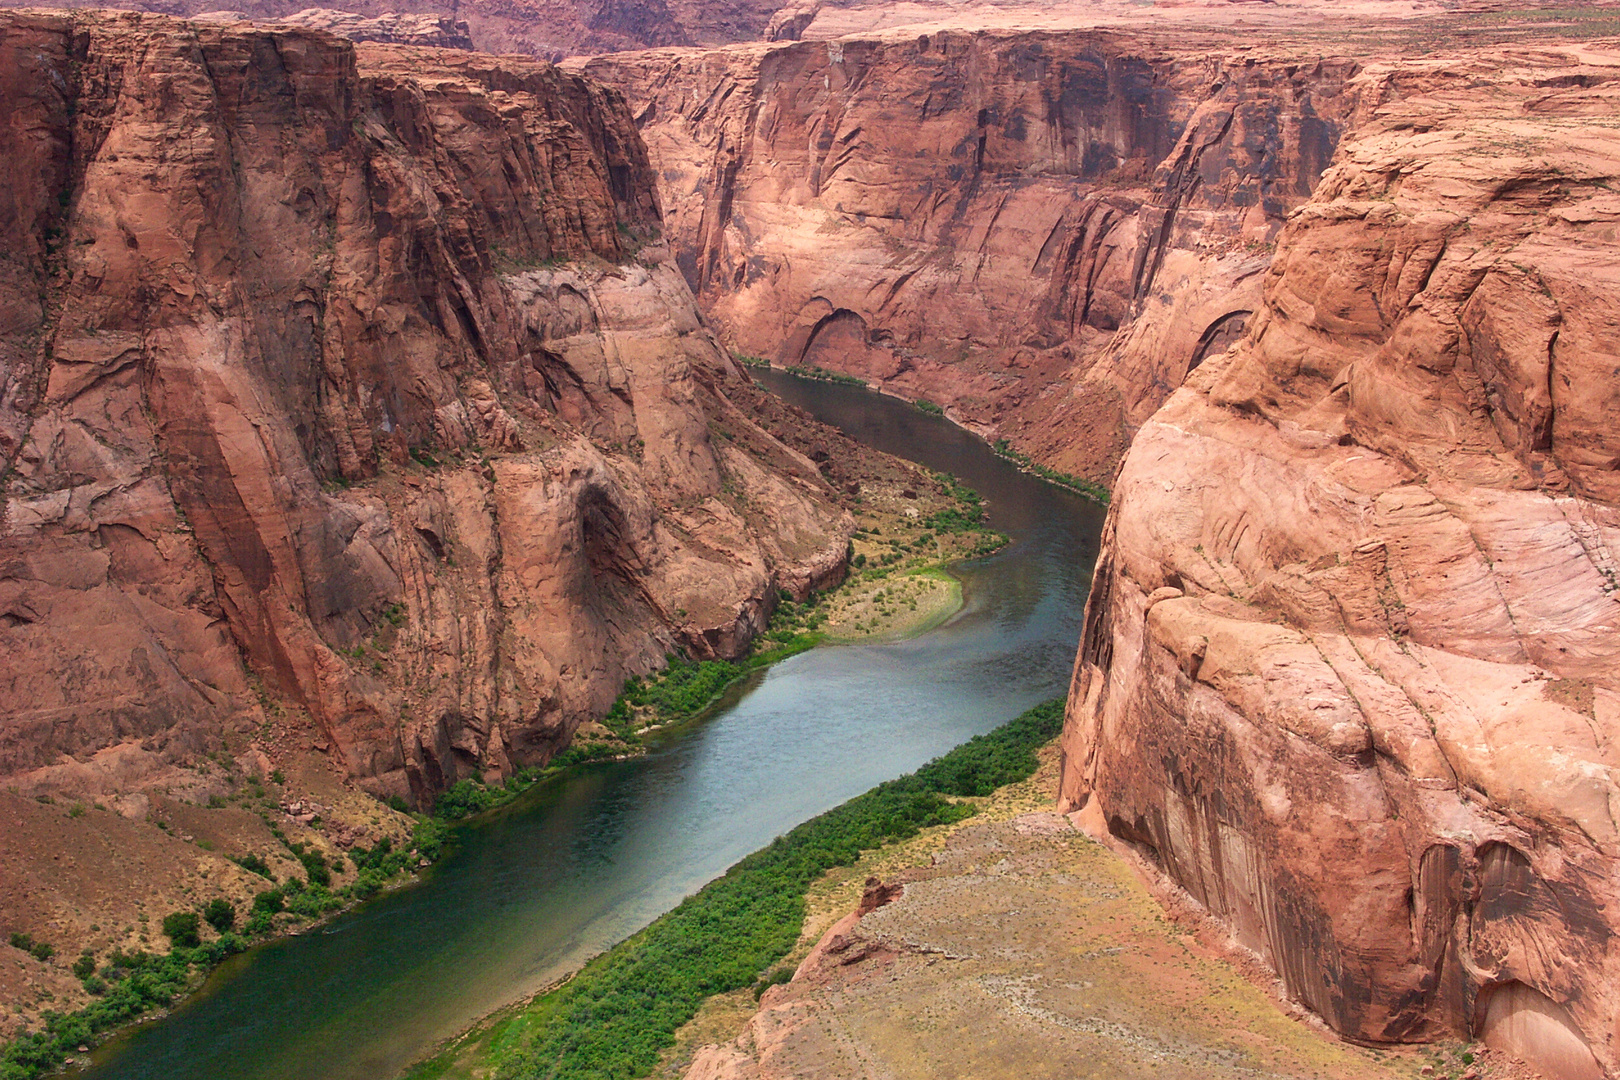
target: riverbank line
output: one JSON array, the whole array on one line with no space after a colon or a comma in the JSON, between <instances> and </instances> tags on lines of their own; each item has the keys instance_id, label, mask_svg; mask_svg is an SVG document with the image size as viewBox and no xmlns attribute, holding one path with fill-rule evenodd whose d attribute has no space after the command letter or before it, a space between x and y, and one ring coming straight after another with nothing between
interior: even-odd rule
<instances>
[{"instance_id":1,"label":"riverbank line","mask_svg":"<svg viewBox=\"0 0 1620 1080\"><path fill-rule=\"evenodd\" d=\"M736 660L695 661L671 653L664 669L629 681L608 716L581 727L572 744L543 765L525 769L498 782L465 778L441 793L429 812L411 815L412 837L394 848L385 839L375 851L361 847L332 859L331 868L352 863L357 879L347 886L334 881L327 857L287 837L281 841L299 860L303 876L276 876L262 859L241 864L265 876L262 890L240 901L217 933L204 921L196 947L173 943L167 954L148 949L117 950L83 963L86 988L95 995L83 1008L47 1013L40 1028L0 1045L0 1080L34 1080L66 1063L79 1063L80 1047L95 1047L142 1023L152 1022L198 991L221 960L285 936L305 932L387 890L407 884L452 842L448 827L511 803L528 790L584 763L645 754L644 736L707 717L729 700L734 687L761 670L826 642L866 642L916 636L946 621L960 606L960 587L943 567L1003 546L1007 538L985 526L982 499L951 476L920 473L910 487L873 485L854 509L858 529L851 543L849 572L839 587L795 601L784 592L750 655ZM858 628L839 622L835 613L860 609L867 620Z\"/></svg>"},{"instance_id":2,"label":"riverbank line","mask_svg":"<svg viewBox=\"0 0 1620 1080\"><path fill-rule=\"evenodd\" d=\"M922 412L944 418L957 427L983 439L982 431L960 421L946 408L928 399L908 396L885 385L881 379L870 379L814 366L779 366L764 358L748 355L737 354L733 357L746 367L758 370L776 370L807 380L853 386L907 402ZM1013 448L1007 438L984 441L997 456L1015 464L1023 471L1105 507L1110 504L1111 492L1106 485L1096 480L1064 472L1036 461L1028 455Z\"/></svg>"},{"instance_id":3,"label":"riverbank line","mask_svg":"<svg viewBox=\"0 0 1620 1080\"><path fill-rule=\"evenodd\" d=\"M408 1072L409 1080L494 1076L506 1080L545 1076L561 1080L648 1076L675 1044L676 1034L711 997L782 980L776 966L798 944L806 917L806 893L828 870L854 864L865 853L917 835L921 830L962 820L978 812L972 800L1035 773L1038 749L1057 735L1062 723L1063 702L1043 704L925 764L915 772L883 784L799 826L739 863L643 930L589 962L570 981L458 1039Z\"/></svg>"},{"instance_id":4,"label":"riverbank line","mask_svg":"<svg viewBox=\"0 0 1620 1080\"><path fill-rule=\"evenodd\" d=\"M434 817L456 822L506 805L561 767L646 754L645 739L656 732L707 718L728 700L732 689L755 673L820 645L887 643L922 635L949 620L963 606L961 583L948 569L952 564L999 551L1011 541L985 522L985 503L977 492L948 474L935 474L933 490L870 491L853 510L857 526L849 543L847 572L840 584L797 600L785 591L779 596L767 626L750 645L748 654L734 659L695 660L682 653L667 653L664 668L627 679L617 700L601 719L580 726L570 745L543 766L522 770L493 785L477 775L461 780L440 794L433 808Z\"/></svg>"}]
</instances>

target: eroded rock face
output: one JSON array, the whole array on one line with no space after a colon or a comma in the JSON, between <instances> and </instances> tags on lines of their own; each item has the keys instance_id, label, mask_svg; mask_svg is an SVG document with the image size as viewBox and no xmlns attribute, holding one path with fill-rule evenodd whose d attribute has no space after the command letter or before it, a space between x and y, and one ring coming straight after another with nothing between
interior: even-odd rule
<instances>
[{"instance_id":1,"label":"eroded rock face","mask_svg":"<svg viewBox=\"0 0 1620 1080\"><path fill-rule=\"evenodd\" d=\"M776 0L549 0L344 0L342 9L308 8L308 0L238 0L228 6L220 0L123 0L122 8L217 21L275 22L322 30L358 41L469 49L476 47L493 54L522 54L555 61L566 56L675 45L725 43L761 39L776 6ZM101 8L95 0L57 0L56 7ZM32 0L5 0L0 7L33 8Z\"/></svg>"},{"instance_id":2,"label":"eroded rock face","mask_svg":"<svg viewBox=\"0 0 1620 1080\"><path fill-rule=\"evenodd\" d=\"M6 466L0 544L0 773L43 788L129 742L171 759L256 728L284 707L309 713L343 767L378 792L427 796L461 776L545 761L584 719L607 708L627 674L649 671L676 645L702 656L733 656L762 625L779 590L823 586L841 574L849 524L814 465L755 426L725 395L741 377L702 324L683 280L656 243L659 216L644 151L618 96L547 65L435 50L352 45L321 34L123 14L68 15L0 15L0 79L10 116L0 135L0 453Z\"/></svg>"},{"instance_id":3,"label":"eroded rock face","mask_svg":"<svg viewBox=\"0 0 1620 1080\"><path fill-rule=\"evenodd\" d=\"M474 47L468 23L442 15L422 14L399 14L391 11L372 19L351 12L320 8L308 8L274 21L279 25L324 31L356 42L390 44L470 50ZM238 11L213 11L200 13L197 18L210 21L253 21L247 13Z\"/></svg>"},{"instance_id":4,"label":"eroded rock face","mask_svg":"<svg viewBox=\"0 0 1620 1080\"><path fill-rule=\"evenodd\" d=\"M1549 51L1496 65L1460 60L1371 68L1360 76L1384 97L1283 232L1249 333L1229 352L1207 360L1140 432L1119 475L1070 701L1062 800L1143 850L1277 969L1291 992L1347 1035L1378 1042L1480 1034L1562 1077L1594 1077L1620 1066L1617 927L1620 661L1620 471L1620 249L1616 245L1620 153L1610 131L1620 55L1590 50Z\"/></svg>"},{"instance_id":5,"label":"eroded rock face","mask_svg":"<svg viewBox=\"0 0 1620 1080\"><path fill-rule=\"evenodd\" d=\"M1106 477L1132 432L1206 356L1223 351L1258 305L1272 240L1286 215L1309 195L1362 99L1354 61L1323 56L1319 47L1170 46L1125 32L1093 31L1009 33L928 32L735 47L703 53L675 50L595 58L581 69L625 91L658 169L672 245L694 291L736 349L787 364L818 365L882 381L889 389L948 405L955 417L987 433L1003 434L1050 465Z\"/></svg>"}]
</instances>

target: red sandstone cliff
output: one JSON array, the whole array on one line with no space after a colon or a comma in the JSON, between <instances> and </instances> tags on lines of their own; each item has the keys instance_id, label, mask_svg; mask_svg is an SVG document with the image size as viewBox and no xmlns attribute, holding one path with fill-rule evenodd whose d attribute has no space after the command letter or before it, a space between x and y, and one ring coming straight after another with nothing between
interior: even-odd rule
<instances>
[{"instance_id":1,"label":"red sandstone cliff","mask_svg":"<svg viewBox=\"0 0 1620 1080\"><path fill-rule=\"evenodd\" d=\"M1106 477L1129 435L1203 357L1225 347L1257 306L1271 241L1288 213L1308 196L1360 101L1355 64L1310 46L1263 49L1194 43L1181 47L1113 31L974 33L940 31L696 51L676 50L595 58L581 69L625 91L658 170L672 245L694 292L736 348L789 364L815 364L877 379L904 394L933 399L979 430L1005 435L1049 464Z\"/></svg>"},{"instance_id":2,"label":"red sandstone cliff","mask_svg":"<svg viewBox=\"0 0 1620 1080\"><path fill-rule=\"evenodd\" d=\"M1541 49L1494 62L1457 57L1367 68L1348 89L1382 102L1347 139L1312 200L1289 219L1248 334L1230 351L1206 362L1137 435L1118 480L1070 702L1062 799L1148 854L1278 970L1291 992L1347 1035L1376 1042L1474 1034L1516 1050L1555 1076L1586 1079L1620 1067L1617 924L1620 692L1620 434L1620 347L1619 148L1612 127L1620 59L1613 51Z\"/></svg>"},{"instance_id":3,"label":"red sandstone cliff","mask_svg":"<svg viewBox=\"0 0 1620 1080\"><path fill-rule=\"evenodd\" d=\"M479 49L496 54L521 54L555 60L565 56L683 44L717 44L762 38L776 5L775 0L728 0L724 4L698 0L344 0L340 9L310 8L308 0L124 0L119 7L177 16L283 23L325 30L359 41ZM94 8L104 6L87 0L58 0L57 7ZM33 0L5 0L0 7L33 8Z\"/></svg>"},{"instance_id":4,"label":"red sandstone cliff","mask_svg":"<svg viewBox=\"0 0 1620 1080\"><path fill-rule=\"evenodd\" d=\"M0 127L0 436L0 773L28 787L94 786L100 762L129 774L128 752L160 764L247 736L284 704L309 713L341 765L375 791L427 795L461 776L542 761L612 700L626 674L646 671L678 644L700 655L733 655L761 625L780 588L802 591L840 573L848 525L814 465L755 426L725 395L737 372L701 322L686 286L655 241L660 221L645 154L618 96L542 63L348 43L312 32L181 22L160 16L0 14L0 87L9 110Z\"/></svg>"}]
</instances>

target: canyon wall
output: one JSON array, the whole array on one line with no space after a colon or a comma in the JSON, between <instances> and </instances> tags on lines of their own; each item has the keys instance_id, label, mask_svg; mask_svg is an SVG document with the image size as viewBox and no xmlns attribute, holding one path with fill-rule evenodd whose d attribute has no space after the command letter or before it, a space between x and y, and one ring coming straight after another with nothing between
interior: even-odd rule
<instances>
[{"instance_id":1,"label":"canyon wall","mask_svg":"<svg viewBox=\"0 0 1620 1080\"><path fill-rule=\"evenodd\" d=\"M456 48L477 48L495 54L521 54L555 61L565 56L672 45L715 44L761 39L777 6L775 0L726 0L725 4L690 0L356 0L344 0L341 9L312 8L303 0L127 0L121 8L184 17L202 17L212 21L282 22L326 30L355 40ZM94 9L103 6L92 0L57 0L53 7ZM33 8L32 0L5 0L0 7Z\"/></svg>"},{"instance_id":2,"label":"canyon wall","mask_svg":"<svg viewBox=\"0 0 1620 1080\"><path fill-rule=\"evenodd\" d=\"M1573 46L1367 67L1346 90L1381 102L1347 138L1312 199L1289 218L1247 333L1227 352L1207 359L1138 434L1118 478L1070 699L1061 801L1147 855L1277 970L1290 992L1351 1038L1382 1042L1474 1035L1528 1058L1551 1076L1587 1080L1618 1069L1620 818L1620 579L1620 246L1620 155L1613 128L1620 54Z\"/></svg>"},{"instance_id":3,"label":"canyon wall","mask_svg":"<svg viewBox=\"0 0 1620 1080\"><path fill-rule=\"evenodd\" d=\"M1107 477L1131 434L1203 358L1226 347L1258 304L1273 239L1287 214L1308 196L1362 102L1356 63L1308 46L1167 45L1151 38L1111 31L976 33L936 31L691 51L676 49L593 58L579 69L625 91L659 175L670 240L689 282L730 346L783 364L823 366L881 382L893 391L947 405L954 418L1068 471Z\"/></svg>"},{"instance_id":4,"label":"canyon wall","mask_svg":"<svg viewBox=\"0 0 1620 1080\"><path fill-rule=\"evenodd\" d=\"M0 484L0 773L25 790L103 793L220 745L237 750L293 713L314 721L322 749L376 793L427 797L459 777L543 762L612 701L626 675L650 671L676 646L700 656L734 656L762 625L782 588L801 594L841 574L850 525L816 467L743 416L725 390L748 385L702 323L685 283L655 239L661 224L647 158L619 96L543 63L344 42L323 34L125 14L0 13L0 82L9 111L0 128Z\"/></svg>"}]
</instances>

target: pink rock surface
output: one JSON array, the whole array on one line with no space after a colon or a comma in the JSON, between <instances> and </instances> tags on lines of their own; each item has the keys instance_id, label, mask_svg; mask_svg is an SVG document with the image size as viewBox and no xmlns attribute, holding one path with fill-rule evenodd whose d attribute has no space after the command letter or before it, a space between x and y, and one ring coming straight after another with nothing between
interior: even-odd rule
<instances>
[{"instance_id":1,"label":"pink rock surface","mask_svg":"<svg viewBox=\"0 0 1620 1080\"><path fill-rule=\"evenodd\" d=\"M331 753L375 791L427 797L460 777L544 761L613 700L627 674L648 672L678 645L700 656L734 656L762 625L782 587L802 593L841 574L849 525L814 466L756 427L725 395L742 378L703 325L683 280L655 243L659 217L646 159L620 98L544 63L344 42L318 33L122 14L0 14L0 80L14 120L0 131L6 182L0 200L0 451L6 468L0 556L0 775L58 768L66 754L93 771L106 747L133 742L173 759L254 729L283 706L314 718Z\"/></svg>"},{"instance_id":2,"label":"pink rock surface","mask_svg":"<svg viewBox=\"0 0 1620 1080\"><path fill-rule=\"evenodd\" d=\"M1617 925L1616 733L1620 733L1619 433L1612 422L1620 392L1620 205L1609 192L1620 155L1608 127L1620 54L1573 47L1487 61L1456 58L1367 68L1358 78L1384 98L1346 141L1311 201L1290 217L1246 337L1199 368L1141 430L1119 475L1070 700L1061 802L1101 815L1114 835L1137 845L1279 972L1290 992L1346 1035L1379 1042L1481 1034L1560 1077L1592 1077L1620 1066Z\"/></svg>"},{"instance_id":3,"label":"pink rock surface","mask_svg":"<svg viewBox=\"0 0 1620 1080\"><path fill-rule=\"evenodd\" d=\"M830 367L945 406L954 418L1066 470L1107 478L1132 432L1206 354L1223 350L1258 305L1270 244L1286 215L1309 194L1361 100L1356 61L1309 46L1236 47L1231 41L1178 41L1107 30L969 32L941 29L712 50L664 50L594 58L578 68L625 91L655 163L672 245L693 290L734 348L784 364Z\"/></svg>"}]
</instances>

